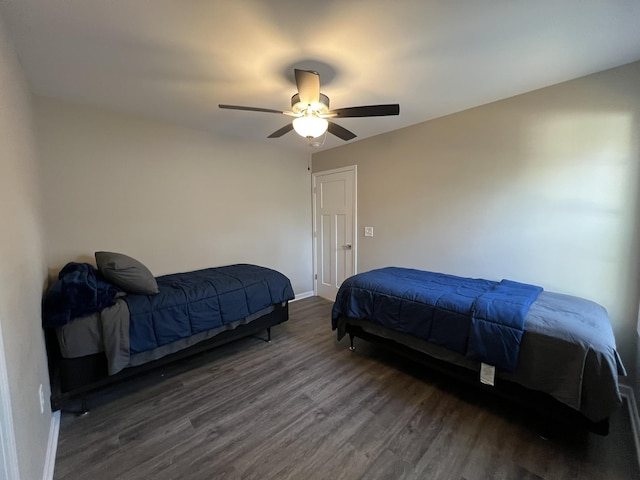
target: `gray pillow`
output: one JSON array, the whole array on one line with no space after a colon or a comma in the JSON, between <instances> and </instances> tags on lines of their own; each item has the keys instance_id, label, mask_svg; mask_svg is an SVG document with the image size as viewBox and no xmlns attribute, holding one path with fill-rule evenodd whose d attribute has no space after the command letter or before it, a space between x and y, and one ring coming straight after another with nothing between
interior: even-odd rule
<instances>
[{"instance_id":1,"label":"gray pillow","mask_svg":"<svg viewBox=\"0 0 640 480\"><path fill-rule=\"evenodd\" d=\"M148 268L138 261L124 254L100 251L102 252L95 252L96 263L99 270L107 281L115 285L128 293L141 294L156 294L160 292L155 278Z\"/></svg>"}]
</instances>

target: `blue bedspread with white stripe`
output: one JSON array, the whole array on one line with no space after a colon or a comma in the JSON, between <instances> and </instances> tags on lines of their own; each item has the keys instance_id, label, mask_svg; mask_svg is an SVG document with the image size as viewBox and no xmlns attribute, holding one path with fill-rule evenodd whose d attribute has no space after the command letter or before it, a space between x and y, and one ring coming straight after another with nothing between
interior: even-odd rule
<instances>
[{"instance_id":1,"label":"blue bedspread with white stripe","mask_svg":"<svg viewBox=\"0 0 640 480\"><path fill-rule=\"evenodd\" d=\"M541 287L505 280L499 282L461 277L398 267L387 267L353 276L344 281L338 292L332 312L332 328L337 329L337 321L340 316L369 320L390 329L428 341L465 355L471 358L511 372L516 369L526 313L541 291Z\"/></svg>"}]
</instances>

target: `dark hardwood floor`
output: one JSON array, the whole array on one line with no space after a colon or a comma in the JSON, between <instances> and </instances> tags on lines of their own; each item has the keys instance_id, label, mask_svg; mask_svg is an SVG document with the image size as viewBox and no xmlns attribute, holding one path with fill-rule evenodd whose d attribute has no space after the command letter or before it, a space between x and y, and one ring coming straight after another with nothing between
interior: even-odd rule
<instances>
[{"instance_id":1,"label":"dark hardwood floor","mask_svg":"<svg viewBox=\"0 0 640 480\"><path fill-rule=\"evenodd\" d=\"M611 432L607 438L583 432L558 431L549 441L539 436L536 418L509 403L458 384L364 341L356 341L357 352L348 351L348 339L337 342L330 326L330 303L315 297L290 304L290 321L273 328L271 345L258 338L248 338L114 386L89 396L90 413L83 417L63 413L55 469L55 479L395 479L640 479L626 407L612 416Z\"/></svg>"}]
</instances>

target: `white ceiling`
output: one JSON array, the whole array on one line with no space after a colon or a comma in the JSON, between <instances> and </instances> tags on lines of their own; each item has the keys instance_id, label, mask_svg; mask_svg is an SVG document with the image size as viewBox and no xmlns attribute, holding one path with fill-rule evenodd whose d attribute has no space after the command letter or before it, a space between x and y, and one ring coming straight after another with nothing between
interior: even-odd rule
<instances>
[{"instance_id":1,"label":"white ceiling","mask_svg":"<svg viewBox=\"0 0 640 480\"><path fill-rule=\"evenodd\" d=\"M159 119L227 136L302 149L307 149L306 141L292 132L277 140L265 137L291 120L287 116L217 109L219 102L287 110L294 92L293 67L319 71L323 93L329 95L333 108L384 103L400 103L399 117L351 118L336 121L359 136L354 141L640 59L640 0L629 0L187 0L0 0L0 13L36 94ZM323 149L340 145L345 142L329 135Z\"/></svg>"}]
</instances>

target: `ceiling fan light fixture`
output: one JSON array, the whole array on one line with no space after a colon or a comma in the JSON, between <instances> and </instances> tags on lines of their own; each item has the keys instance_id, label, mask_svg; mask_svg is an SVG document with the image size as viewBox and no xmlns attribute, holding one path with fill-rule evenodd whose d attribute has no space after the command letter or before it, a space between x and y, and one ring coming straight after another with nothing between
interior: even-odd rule
<instances>
[{"instance_id":1,"label":"ceiling fan light fixture","mask_svg":"<svg viewBox=\"0 0 640 480\"><path fill-rule=\"evenodd\" d=\"M293 119L293 129L301 136L307 138L315 138L321 136L327 131L328 125L328 121L315 115L304 115L304 116Z\"/></svg>"}]
</instances>

